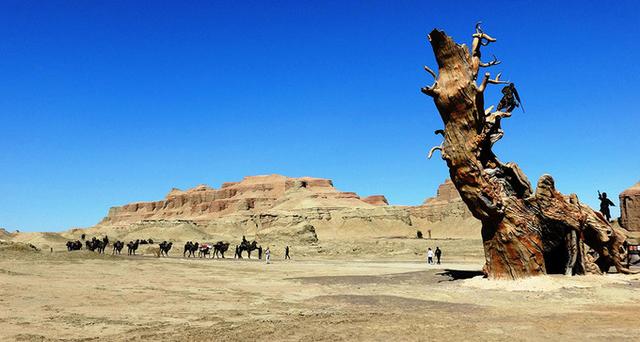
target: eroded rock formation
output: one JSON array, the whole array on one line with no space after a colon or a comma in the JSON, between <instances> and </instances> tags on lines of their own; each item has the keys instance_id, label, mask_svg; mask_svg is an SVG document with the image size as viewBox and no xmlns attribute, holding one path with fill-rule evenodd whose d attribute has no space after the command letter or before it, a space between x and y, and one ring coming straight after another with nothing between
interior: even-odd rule
<instances>
[{"instance_id":1,"label":"eroded rock formation","mask_svg":"<svg viewBox=\"0 0 640 342\"><path fill-rule=\"evenodd\" d=\"M640 231L640 181L638 183L622 192L619 196L621 213L620 222L622 227L630 231L636 232Z\"/></svg>"},{"instance_id":2,"label":"eroded rock formation","mask_svg":"<svg viewBox=\"0 0 640 342\"><path fill-rule=\"evenodd\" d=\"M112 208L100 224L116 224L137 222L143 220L161 219L208 220L240 213L260 213L271 209L284 208L290 209L295 208L301 209L309 207L356 207L370 208L371 204L362 200L356 193L339 191L334 188L331 180L311 177L291 178L279 175L270 175L266 176L252 176L246 177L240 182L232 182L224 183L219 190L205 185L201 185L185 191L173 188L164 200L149 202L140 202Z\"/></svg>"},{"instance_id":3,"label":"eroded rock formation","mask_svg":"<svg viewBox=\"0 0 640 342\"><path fill-rule=\"evenodd\" d=\"M305 177L291 178L279 175L245 177L242 181L225 183L218 189L203 185L187 190L172 189L163 200L158 201L133 203L111 208L105 218L97 225L88 229L74 229L64 234L70 238L85 232L89 235L107 234L111 237L126 240L145 238L179 241L185 240L212 241L223 239L235 239L244 235L274 239L279 236L285 241L310 243L316 239L348 239L367 237L415 236L416 230L433 230L434 237L456 237L477 236L480 224L471 215L449 181L440 187L436 196L417 206L390 206L384 196L376 195L362 198L356 193L337 190L330 179ZM313 235L305 228L309 224L314 227Z\"/></svg>"},{"instance_id":4,"label":"eroded rock formation","mask_svg":"<svg viewBox=\"0 0 640 342\"><path fill-rule=\"evenodd\" d=\"M377 206L387 206L389 205L388 201L384 195L371 195L373 196L368 196L364 198L362 198L362 201L369 204Z\"/></svg>"},{"instance_id":5,"label":"eroded rock formation","mask_svg":"<svg viewBox=\"0 0 640 342\"><path fill-rule=\"evenodd\" d=\"M624 247L625 237L621 230L613 228L599 213L580 203L575 195L564 196L556 190L554 180L547 174L540 178L535 191L516 163L502 163L493 152L491 147L505 134L500 126L500 119L511 117L511 111L518 105L513 98L506 98L515 88L510 84L496 111L490 105L487 109L484 102L484 93L491 85L509 83L500 80L500 73L492 80L489 73L479 74L480 68L498 65L498 59L486 63L481 60L481 48L497 41L482 30L478 23L470 48L456 43L442 31L435 29L428 36L438 67L438 73L425 66L425 70L435 79L433 85L422 88L422 92L432 98L445 127L434 132L443 136L444 142L429 152L429 156L439 150L449 169L451 178L462 199L474 216L482 222L482 235L486 260L484 271L491 278L517 278L548 273L580 274L605 272L613 265L620 272L630 272L622 265L626 252Z\"/></svg>"}]
</instances>

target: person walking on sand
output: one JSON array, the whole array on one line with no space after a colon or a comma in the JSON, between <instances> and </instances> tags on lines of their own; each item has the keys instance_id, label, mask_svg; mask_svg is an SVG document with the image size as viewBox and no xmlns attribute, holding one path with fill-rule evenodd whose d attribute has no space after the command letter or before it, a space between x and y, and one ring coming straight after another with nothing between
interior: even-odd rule
<instances>
[{"instance_id":1,"label":"person walking on sand","mask_svg":"<svg viewBox=\"0 0 640 342\"><path fill-rule=\"evenodd\" d=\"M265 251L265 254L266 264L270 264L270 249L268 246Z\"/></svg>"},{"instance_id":2,"label":"person walking on sand","mask_svg":"<svg viewBox=\"0 0 640 342\"><path fill-rule=\"evenodd\" d=\"M439 250L439 247L436 247L435 253L436 261L437 264L441 264L441 260L440 262L442 252L440 248Z\"/></svg>"},{"instance_id":3,"label":"person walking on sand","mask_svg":"<svg viewBox=\"0 0 640 342\"><path fill-rule=\"evenodd\" d=\"M429 264L433 264L433 258L434 254L430 247L429 249L428 247L427 254L427 263Z\"/></svg>"},{"instance_id":4,"label":"person walking on sand","mask_svg":"<svg viewBox=\"0 0 640 342\"><path fill-rule=\"evenodd\" d=\"M289 260L291 259L289 253L290 249L289 246L286 246L285 251L285 260L289 259Z\"/></svg>"}]
</instances>

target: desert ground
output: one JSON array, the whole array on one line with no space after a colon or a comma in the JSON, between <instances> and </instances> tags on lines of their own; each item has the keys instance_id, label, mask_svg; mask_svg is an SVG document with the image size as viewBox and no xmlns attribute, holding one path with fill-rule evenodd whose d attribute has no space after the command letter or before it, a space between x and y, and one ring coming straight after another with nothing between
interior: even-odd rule
<instances>
[{"instance_id":1,"label":"desert ground","mask_svg":"<svg viewBox=\"0 0 640 342\"><path fill-rule=\"evenodd\" d=\"M637 317L640 309L640 276L617 275L572 277L548 276L518 281L489 281L478 276L482 263L482 246L480 240L464 239L428 240L397 239L371 239L354 244L337 241L292 250L293 260L284 262L281 249L273 245L273 264L255 260L182 258L182 248L174 248L167 259L149 255L125 256L100 255L85 251L66 252L61 246L36 252L22 244L4 243L0 253L0 340L37 341L68 340L135 341L158 340L174 341L195 340L219 341L264 340L287 341L330 341L517 340L587 340L632 339L640 333ZM426 265L423 249L438 245L444 250L442 265Z\"/></svg>"}]
</instances>

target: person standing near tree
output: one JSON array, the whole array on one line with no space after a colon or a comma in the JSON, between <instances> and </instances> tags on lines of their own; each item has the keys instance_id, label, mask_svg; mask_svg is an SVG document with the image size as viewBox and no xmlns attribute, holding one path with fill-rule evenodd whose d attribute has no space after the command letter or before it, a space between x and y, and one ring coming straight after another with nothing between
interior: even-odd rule
<instances>
[{"instance_id":1,"label":"person standing near tree","mask_svg":"<svg viewBox=\"0 0 640 342\"><path fill-rule=\"evenodd\" d=\"M442 252L440 248L439 250L439 247L436 247L435 251L436 263L438 264L442 263L440 261Z\"/></svg>"},{"instance_id":2,"label":"person standing near tree","mask_svg":"<svg viewBox=\"0 0 640 342\"><path fill-rule=\"evenodd\" d=\"M615 205L611 200L607 198L607 192L601 193L598 190L598 198L600 201L600 211L605 218L609 221L610 221L611 217L609 206L615 206Z\"/></svg>"}]
</instances>

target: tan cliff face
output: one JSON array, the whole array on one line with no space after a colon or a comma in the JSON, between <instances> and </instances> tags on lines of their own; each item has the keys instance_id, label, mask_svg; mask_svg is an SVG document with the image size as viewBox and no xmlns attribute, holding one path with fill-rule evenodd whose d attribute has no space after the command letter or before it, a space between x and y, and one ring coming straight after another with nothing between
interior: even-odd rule
<instances>
[{"instance_id":1,"label":"tan cliff face","mask_svg":"<svg viewBox=\"0 0 640 342\"><path fill-rule=\"evenodd\" d=\"M363 201L372 205L379 206L387 206L389 205L388 201L384 195L372 195L361 199L363 200Z\"/></svg>"},{"instance_id":2,"label":"tan cliff face","mask_svg":"<svg viewBox=\"0 0 640 342\"><path fill-rule=\"evenodd\" d=\"M446 203L461 201L462 200L458 192L453 183L450 179L446 179L444 183L440 184L437 190L437 193L435 197L428 198L423 202L423 206L427 206L431 204Z\"/></svg>"},{"instance_id":3,"label":"tan cliff face","mask_svg":"<svg viewBox=\"0 0 640 342\"><path fill-rule=\"evenodd\" d=\"M620 222L622 227L630 231L640 231L640 182L630 188L624 191L619 195L621 215Z\"/></svg>"},{"instance_id":4,"label":"tan cliff face","mask_svg":"<svg viewBox=\"0 0 640 342\"><path fill-rule=\"evenodd\" d=\"M334 187L332 180L312 177L291 178L279 175L245 177L242 181L225 183L218 189L203 185L187 190L172 189L163 201L133 203L111 208L107 216L91 230L97 231L111 231L118 236L122 233L128 237L138 235L163 235L178 240L180 233L192 239L212 239L218 236L273 236L275 232L282 233L287 230L297 231L309 224L314 226L320 239L353 239L359 237L415 236L417 230L433 231L432 237L476 236L479 226L478 222L472 218L449 179L438 188L436 196L427 200L420 206L391 206L383 195L375 195L362 198L357 193L340 191ZM181 232L171 233L172 227L181 227Z\"/></svg>"},{"instance_id":5,"label":"tan cliff face","mask_svg":"<svg viewBox=\"0 0 640 342\"><path fill-rule=\"evenodd\" d=\"M360 199L358 195L352 192L340 192L334 188L331 180L311 177L291 178L279 175L245 177L242 181L225 183L218 190L205 185L200 185L185 191L173 188L162 201L144 202L133 203L118 207L112 207L107 215L99 224L112 224L133 223L141 220L164 219L209 220L236 214L251 214L263 212L272 209L305 209L311 207L334 207L367 208L373 206Z\"/></svg>"},{"instance_id":6,"label":"tan cliff face","mask_svg":"<svg viewBox=\"0 0 640 342\"><path fill-rule=\"evenodd\" d=\"M172 189L163 200L148 202L138 202L111 208L105 218L95 226L84 229L79 228L56 234L55 238L44 233L23 234L11 240L32 241L41 245L63 245L66 240L79 239L83 233L88 237L108 235L112 241L119 240L127 241L151 238L155 241L238 241L243 235L256 239L262 243L312 244L316 241L339 240L354 241L361 238L376 238L415 237L418 229L426 236L430 229L432 238L479 238L480 224L469 213L452 183L447 181L439 187L436 196L417 206L391 206L383 195L375 195L361 198L357 193L337 190L329 179L307 177L293 178L277 175L244 177L241 181L224 183L218 190L203 184L187 190Z\"/></svg>"},{"instance_id":7,"label":"tan cliff face","mask_svg":"<svg viewBox=\"0 0 640 342\"><path fill-rule=\"evenodd\" d=\"M427 198L422 205L410 208L413 217L422 219L426 224L427 227L437 227L444 231L444 235L448 237L455 236L480 237L472 234L479 234L480 224L472 215L463 201L453 183L450 179L446 179L444 183L440 184L434 197Z\"/></svg>"}]
</instances>

